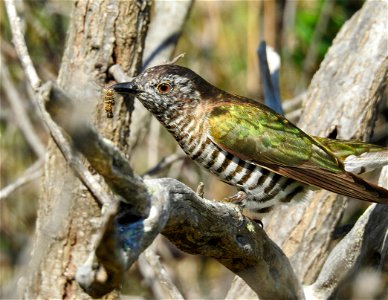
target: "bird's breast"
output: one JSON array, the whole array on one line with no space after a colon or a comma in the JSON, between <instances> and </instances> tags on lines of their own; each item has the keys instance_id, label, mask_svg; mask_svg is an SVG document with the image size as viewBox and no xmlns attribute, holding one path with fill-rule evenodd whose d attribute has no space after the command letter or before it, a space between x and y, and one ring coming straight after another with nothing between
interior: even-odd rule
<instances>
[{"instance_id":1,"label":"bird's breast","mask_svg":"<svg viewBox=\"0 0 388 300\"><path fill-rule=\"evenodd\" d=\"M248 197L244 200L243 204L250 213L254 215L260 214L279 202L288 202L297 195L305 192L304 185L292 179L284 177L250 162L242 159L218 147L210 138L205 127L204 121L186 115L179 117L165 125L187 155L192 159L227 183L235 186L246 193Z\"/></svg>"}]
</instances>

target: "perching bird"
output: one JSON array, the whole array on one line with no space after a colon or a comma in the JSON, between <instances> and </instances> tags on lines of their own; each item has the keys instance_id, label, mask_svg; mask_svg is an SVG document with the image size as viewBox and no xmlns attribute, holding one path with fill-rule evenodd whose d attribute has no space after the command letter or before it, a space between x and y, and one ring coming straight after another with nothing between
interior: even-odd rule
<instances>
[{"instance_id":1,"label":"perching bird","mask_svg":"<svg viewBox=\"0 0 388 300\"><path fill-rule=\"evenodd\" d=\"M255 217L270 210L277 203L303 198L310 186L322 188L340 194L372 202L388 204L388 190L368 182L344 170L343 159L350 155L357 155L372 151L384 151L382 147L351 141L340 141L310 136L268 107L250 99L228 93L213 86L191 70L177 65L161 65L146 70L129 82L116 84L110 87L118 93L133 93L142 103L167 129L174 137L185 152L195 161L219 177L222 181L235 186L246 194L241 203L251 217Z\"/></svg>"}]
</instances>

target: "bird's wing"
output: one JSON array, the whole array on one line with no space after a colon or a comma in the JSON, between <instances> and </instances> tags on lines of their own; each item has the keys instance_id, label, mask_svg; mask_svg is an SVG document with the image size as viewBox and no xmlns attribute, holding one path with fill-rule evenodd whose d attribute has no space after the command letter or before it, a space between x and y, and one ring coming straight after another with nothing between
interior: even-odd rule
<instances>
[{"instance_id":1,"label":"bird's wing","mask_svg":"<svg viewBox=\"0 0 388 300\"><path fill-rule=\"evenodd\" d=\"M323 188L341 194L369 201L388 203L388 191L368 183L352 174L345 172L342 164L335 155L313 138L309 136L282 116L259 104L241 102L235 103L231 102L212 106L207 115L208 134L215 144L242 159L247 160L281 175L294 179L298 181Z\"/></svg>"}]
</instances>

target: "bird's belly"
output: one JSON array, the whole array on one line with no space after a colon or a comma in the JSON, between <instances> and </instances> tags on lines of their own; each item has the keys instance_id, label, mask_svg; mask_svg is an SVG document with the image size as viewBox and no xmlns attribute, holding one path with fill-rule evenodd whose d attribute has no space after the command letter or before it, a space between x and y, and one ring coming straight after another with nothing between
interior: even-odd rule
<instances>
[{"instance_id":1,"label":"bird's belly","mask_svg":"<svg viewBox=\"0 0 388 300\"><path fill-rule=\"evenodd\" d=\"M196 162L218 177L225 183L232 185L245 192L247 196L242 202L244 209L248 211L250 215L256 215L266 213L276 204L289 202L293 199L298 199L303 198L307 186L292 179L284 177L254 164L243 160L226 151L219 148L209 138L204 138L191 146L181 145L184 151Z\"/></svg>"}]
</instances>

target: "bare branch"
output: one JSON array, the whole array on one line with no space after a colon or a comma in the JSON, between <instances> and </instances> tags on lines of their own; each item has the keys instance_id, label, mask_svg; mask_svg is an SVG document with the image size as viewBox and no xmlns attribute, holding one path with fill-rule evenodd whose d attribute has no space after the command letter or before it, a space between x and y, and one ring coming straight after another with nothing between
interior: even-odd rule
<instances>
[{"instance_id":1,"label":"bare branch","mask_svg":"<svg viewBox=\"0 0 388 300\"><path fill-rule=\"evenodd\" d=\"M76 148L81 151L95 169L103 176L110 187L127 201L121 203L117 220L117 228L113 226L113 218L108 222L98 249L102 249L103 245L120 243L124 252L114 255L114 265L118 262L117 267L103 268L109 273L98 281L100 267L93 267L92 260L87 262L82 270L82 285L87 292L94 296L108 292L111 288L116 286L124 267L129 267L138 257L142 251L152 243L158 233L161 232L182 250L194 254L202 254L216 259L245 280L252 289L262 298L303 298L303 292L285 255L268 237L259 225L242 216L239 208L232 204L220 203L200 198L190 189L178 181L171 179L152 179L143 181L133 173L127 160L110 144L98 137L96 133L77 118L68 118L75 115L71 102L61 90L54 86L46 103L46 107L54 119L65 128ZM107 256L96 251L96 255L103 266L112 264L104 257ZM97 283L98 291L92 289ZM152 202L149 214L147 207ZM102 252L111 252L109 247ZM115 282L108 281L115 277Z\"/></svg>"},{"instance_id":2,"label":"bare branch","mask_svg":"<svg viewBox=\"0 0 388 300\"><path fill-rule=\"evenodd\" d=\"M143 69L165 63L170 59L172 54L174 51L179 38L181 34L191 8L193 1L191 0L186 0L182 1L155 1L154 6L155 15L150 25L150 28L146 38L145 48L143 56L144 60Z\"/></svg>"},{"instance_id":3,"label":"bare branch","mask_svg":"<svg viewBox=\"0 0 388 300\"><path fill-rule=\"evenodd\" d=\"M116 64L109 68L109 73L114 77L117 82L124 82L131 81L132 79L131 77L127 76L123 70L120 65Z\"/></svg>"},{"instance_id":4,"label":"bare branch","mask_svg":"<svg viewBox=\"0 0 388 300\"><path fill-rule=\"evenodd\" d=\"M311 68L313 67L316 62L318 56L319 50L319 41L321 41L324 34L327 29L330 19L332 15L332 12L335 6L335 1L325 1L322 6L318 21L315 28L312 38L309 44L309 48L306 55L305 60L304 58L303 73L301 73L306 75L311 72Z\"/></svg>"},{"instance_id":5,"label":"bare branch","mask_svg":"<svg viewBox=\"0 0 388 300\"><path fill-rule=\"evenodd\" d=\"M151 120L147 141L148 147L147 152L147 162L148 166L146 167L150 168L155 165L156 165L159 159L158 152L159 139L161 128L159 121L155 118L152 118Z\"/></svg>"},{"instance_id":6,"label":"bare branch","mask_svg":"<svg viewBox=\"0 0 388 300\"><path fill-rule=\"evenodd\" d=\"M307 298L321 299L336 298L336 294L341 293L360 270L361 266L366 266L377 257L380 258L378 264L381 270L387 257L388 246L386 240L387 236L388 221L387 217L388 213L388 207L385 205L379 205L373 204L367 210L359 219L355 225L349 233L331 252L322 269L318 278L314 284L305 289Z\"/></svg>"},{"instance_id":7,"label":"bare branch","mask_svg":"<svg viewBox=\"0 0 388 300\"><path fill-rule=\"evenodd\" d=\"M132 214L143 217L148 214L149 205L149 201L146 201L147 197L147 193L144 185L141 181L139 177L134 174L125 157L111 144L109 144L100 138L95 131L85 125L82 117L78 115L73 106L72 101L64 92L54 85L48 83L42 87L42 94L44 98L46 108L57 123L61 124L68 134L72 135L72 142L77 150L81 152L88 160L91 165L99 174L103 176L113 191L114 191L124 199L131 199L132 209ZM63 144L67 144L65 140Z\"/></svg>"},{"instance_id":8,"label":"bare branch","mask_svg":"<svg viewBox=\"0 0 388 300\"><path fill-rule=\"evenodd\" d=\"M41 81L34 67L31 59L29 55L20 24L20 20L17 14L15 6L14 0L6 0L5 3L7 13L9 20L9 24L13 24L10 26L11 32L12 30L13 41L15 48L26 74L31 86L35 89L39 87L41 83Z\"/></svg>"},{"instance_id":9,"label":"bare branch","mask_svg":"<svg viewBox=\"0 0 388 300\"><path fill-rule=\"evenodd\" d=\"M35 104L40 110L41 116L45 124L49 129L51 135L67 161L75 172L78 177L84 184L92 194L100 205L108 204L110 202L109 198L97 181L82 163L77 154L74 154L72 149L60 129L51 119L39 101ZM10 22L14 22L11 27L12 29L13 39L19 58L23 65L26 74L33 88L35 93L37 93L37 99L44 94L44 88L42 94L38 91L41 81L31 61L21 28L19 18L18 18L13 0L6 0L6 7Z\"/></svg>"},{"instance_id":10,"label":"bare branch","mask_svg":"<svg viewBox=\"0 0 388 300\"><path fill-rule=\"evenodd\" d=\"M46 147L40 139L34 128L26 111L25 107L20 99L22 98L15 87L9 76L9 72L7 66L4 64L2 56L0 56L1 74L1 78L3 85L4 90L13 112L17 123L20 129L28 143L39 158L43 158L46 152Z\"/></svg>"},{"instance_id":11,"label":"bare branch","mask_svg":"<svg viewBox=\"0 0 388 300\"><path fill-rule=\"evenodd\" d=\"M151 287L157 299L184 299L184 298L178 289L174 284L171 279L169 275L160 261L158 256L153 250L153 245L155 245L155 241L154 244L147 248L140 256L138 262L139 268L144 278L148 283Z\"/></svg>"},{"instance_id":12,"label":"bare branch","mask_svg":"<svg viewBox=\"0 0 388 300\"><path fill-rule=\"evenodd\" d=\"M174 153L161 159L159 163L149 170L142 175L145 176L152 176L162 171L170 166L174 163L180 160L187 158L187 155L180 152L180 151L175 153Z\"/></svg>"},{"instance_id":13,"label":"bare branch","mask_svg":"<svg viewBox=\"0 0 388 300\"><path fill-rule=\"evenodd\" d=\"M7 198L9 195L17 189L26 184L38 178L43 175L42 164L43 164L43 160L42 159L37 161L31 166L20 176L13 182L10 184L4 187L0 190L0 200Z\"/></svg>"}]
</instances>

